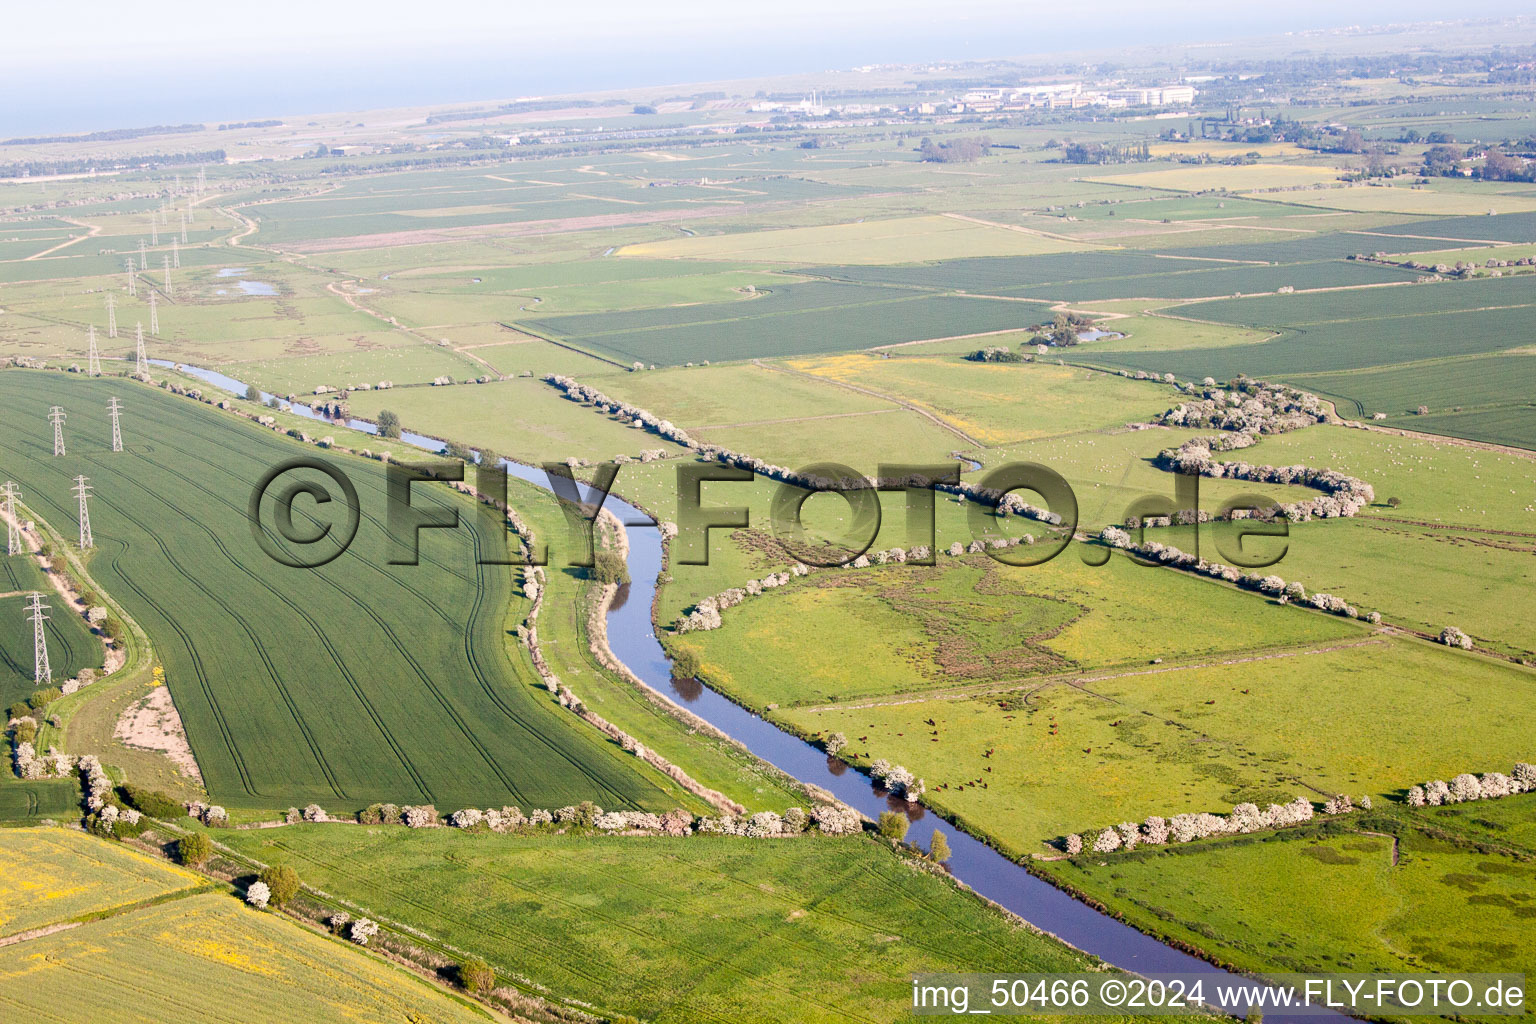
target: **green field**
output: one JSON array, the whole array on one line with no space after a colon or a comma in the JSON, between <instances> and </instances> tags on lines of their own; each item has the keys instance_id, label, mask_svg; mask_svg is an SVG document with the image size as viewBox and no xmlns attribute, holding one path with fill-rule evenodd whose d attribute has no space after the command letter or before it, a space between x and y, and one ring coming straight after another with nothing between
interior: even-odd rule
<instances>
[{"instance_id":1,"label":"green field","mask_svg":"<svg viewBox=\"0 0 1536 1024\"><path fill-rule=\"evenodd\" d=\"M512 570L474 561L487 544L468 504L418 484L416 500L428 507L457 507L463 526L451 535L423 533L420 566L393 566L383 523L385 501L380 464L351 459L340 463L360 490L364 526L350 552L319 571L288 569L264 556L252 538L245 507L257 479L272 466L316 451L173 397L117 383L13 372L0 377L0 391L19 424L4 452L33 508L58 523L74 514L67 478L85 472L94 485L92 573L153 637L210 793L226 805L271 808L316 801L340 811L378 800L437 803L446 808L504 802L556 807L586 798L617 806L675 804L661 784L636 774L635 762L543 697L509 658L506 632ZM71 454L55 463L46 453L46 409L53 403L70 410ZM104 438L106 397L125 394L125 452L111 454Z\"/></svg>"},{"instance_id":2,"label":"green field","mask_svg":"<svg viewBox=\"0 0 1536 1024\"><path fill-rule=\"evenodd\" d=\"M559 317L519 319L518 323L537 333L555 336L627 363L634 361L663 365L781 355L800 355L1022 328L1041 319L1041 308L1029 303L951 296L823 282L782 285L752 300L615 313L576 314Z\"/></svg>"},{"instance_id":3,"label":"green field","mask_svg":"<svg viewBox=\"0 0 1536 1024\"><path fill-rule=\"evenodd\" d=\"M1355 817L1321 829L1309 828L1118 855L1059 860L1044 866L1053 876L1122 912L1139 929L1178 939L1249 971L1451 972L1484 970L1494 963L1502 970L1530 972L1536 965L1529 901L1536 876L1530 834L1536 815L1536 798L1520 796L1497 801Z\"/></svg>"},{"instance_id":4,"label":"green field","mask_svg":"<svg viewBox=\"0 0 1536 1024\"><path fill-rule=\"evenodd\" d=\"M1472 356L1514 348L1526 342L1525 329L1536 294L1536 276L1523 276L1389 288L1219 300L1180 306L1177 315L1279 331L1279 337L1262 343L1216 348L1115 353L1093 352L1092 361L1106 365L1174 373L1183 378L1252 376L1285 378L1293 374L1347 371L1429 359ZM1489 392L1496 399L1507 398L1516 381L1494 381Z\"/></svg>"},{"instance_id":5,"label":"green field","mask_svg":"<svg viewBox=\"0 0 1536 1024\"><path fill-rule=\"evenodd\" d=\"M103 647L82 618L71 611L38 566L35 556L28 553L14 556L0 556L0 592L8 596L0 597L0 708L8 707L34 691L33 625L28 619L27 604L29 593L40 593L49 609L45 632L54 686L74 677L84 668L101 669L103 662ZM70 519L56 524L68 538L76 527L72 514ZM23 503L29 496L22 490Z\"/></svg>"},{"instance_id":6,"label":"green field","mask_svg":"<svg viewBox=\"0 0 1536 1024\"><path fill-rule=\"evenodd\" d=\"M410 921L438 938L483 956L498 968L601 1008L654 1021L886 1021L901 1019L914 970L1059 971L1084 969L1086 958L1010 920L942 878L912 869L871 840L817 838L756 841L702 835L681 839L556 836L522 837L428 829L309 827L235 833L225 840L242 853L265 862L292 864L308 883L390 917Z\"/></svg>"}]
</instances>

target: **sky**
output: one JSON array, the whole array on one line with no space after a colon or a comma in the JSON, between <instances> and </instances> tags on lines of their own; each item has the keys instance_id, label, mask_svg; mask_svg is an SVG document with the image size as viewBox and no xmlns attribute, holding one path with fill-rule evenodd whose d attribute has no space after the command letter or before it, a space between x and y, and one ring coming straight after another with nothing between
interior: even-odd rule
<instances>
[{"instance_id":1,"label":"sky","mask_svg":"<svg viewBox=\"0 0 1536 1024\"><path fill-rule=\"evenodd\" d=\"M242 4L184 0L73 0L64 4L9 4L0 51L0 134L80 131L192 120L225 120L648 86L817 71L865 64L988 58L1157 43L1215 41L1310 28L1445 18L1444 0L1288 0L1284 4L1234 0L1052 0L776 0L756 4L662 0L568 0L558 3L505 0L369 0L270 0ZM1480 16L1522 12L1529 1L1487 0L1477 8Z\"/></svg>"}]
</instances>

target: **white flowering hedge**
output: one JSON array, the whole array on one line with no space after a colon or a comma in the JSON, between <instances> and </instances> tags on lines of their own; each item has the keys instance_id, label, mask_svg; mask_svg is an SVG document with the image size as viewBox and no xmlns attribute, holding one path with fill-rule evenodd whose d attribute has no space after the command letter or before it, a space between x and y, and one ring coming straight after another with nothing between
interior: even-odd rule
<instances>
[{"instance_id":1,"label":"white flowering hedge","mask_svg":"<svg viewBox=\"0 0 1536 1024\"><path fill-rule=\"evenodd\" d=\"M1448 783L1443 780L1436 780L1420 785L1411 786L1405 800L1411 807L1436 806L1487 799L1496 799L1517 794L1536 791L1536 765L1521 762L1515 764L1508 775L1498 772L1492 772L1479 776L1469 773L1458 774Z\"/></svg>"},{"instance_id":2,"label":"white flowering hedge","mask_svg":"<svg viewBox=\"0 0 1536 1024\"><path fill-rule=\"evenodd\" d=\"M1165 845L1172 843L1185 843L1215 835L1244 834L1302 824L1312 820L1316 814L1312 803L1303 796L1285 804L1271 804L1262 810L1254 803L1239 803L1225 816L1208 813L1182 813L1171 817L1151 816L1142 823L1126 822L1085 836L1078 834L1066 836L1061 845L1073 857L1089 847L1093 852L1104 853L1134 849L1138 844ZM1348 813L1354 808L1349 796L1337 795L1328 799L1324 812L1333 815Z\"/></svg>"}]
</instances>

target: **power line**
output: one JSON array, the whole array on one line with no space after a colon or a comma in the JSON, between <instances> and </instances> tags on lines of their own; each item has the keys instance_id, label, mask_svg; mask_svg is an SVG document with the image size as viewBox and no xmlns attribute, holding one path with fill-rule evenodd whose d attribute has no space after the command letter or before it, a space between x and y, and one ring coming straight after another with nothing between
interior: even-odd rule
<instances>
[{"instance_id":1,"label":"power line","mask_svg":"<svg viewBox=\"0 0 1536 1024\"><path fill-rule=\"evenodd\" d=\"M64 410L58 406L51 406L49 418L53 425L54 445L54 456L62 456L66 454L63 433L63 427L66 417Z\"/></svg>"},{"instance_id":2,"label":"power line","mask_svg":"<svg viewBox=\"0 0 1536 1024\"><path fill-rule=\"evenodd\" d=\"M34 682L39 685L50 683L52 679L44 630L44 623L48 618L46 611L51 607L43 604L41 593L34 592L30 595L28 609L29 613L28 618L33 624L34 668Z\"/></svg>"},{"instance_id":3,"label":"power line","mask_svg":"<svg viewBox=\"0 0 1536 1024\"><path fill-rule=\"evenodd\" d=\"M122 408L120 401L115 396L110 398L108 408L112 423L112 451L120 453L123 449L120 427L120 415Z\"/></svg>"},{"instance_id":4,"label":"power line","mask_svg":"<svg viewBox=\"0 0 1536 1024\"><path fill-rule=\"evenodd\" d=\"M8 534L7 549L7 555L15 555L21 552L23 547L20 531L18 514L16 510L16 502L20 495L17 485L12 481L6 481L0 491L0 495L4 500L4 512L7 519Z\"/></svg>"},{"instance_id":5,"label":"power line","mask_svg":"<svg viewBox=\"0 0 1536 1024\"><path fill-rule=\"evenodd\" d=\"M82 551L89 549L94 546L87 501L90 490L89 479L82 475L75 477L75 485L71 490L78 496L79 545Z\"/></svg>"}]
</instances>

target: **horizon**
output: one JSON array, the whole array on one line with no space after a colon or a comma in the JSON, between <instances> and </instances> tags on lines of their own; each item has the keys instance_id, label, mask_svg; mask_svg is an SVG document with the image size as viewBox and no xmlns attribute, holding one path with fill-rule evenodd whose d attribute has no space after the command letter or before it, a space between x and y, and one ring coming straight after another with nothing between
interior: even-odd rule
<instances>
[{"instance_id":1,"label":"horizon","mask_svg":"<svg viewBox=\"0 0 1536 1024\"><path fill-rule=\"evenodd\" d=\"M773 22L693 17L693 5L672 0L645 18L608 0L578 4L579 12L599 17L540 17L480 3L460 5L481 28L473 45L454 40L464 18L440 19L397 3L365 9L353 2L312 12L286 0L263 14L270 25L308 22L303 40L233 22L176 17L176 11L151 23L121 16L118 7L91 2L83 25L57 26L41 11L21 11L21 27L0 45L0 88L18 99L0 114L0 136L71 134L148 125L350 112L537 96L658 89L689 84L823 74L864 66L987 61L1040 61L1055 54L1107 58L1126 51L1280 39L1288 34L1443 23L1440 6L1418 0L1395 6L1386 20L1376 4L1329 4L1311 0L1283 11L1230 11L1206 0L1171 12L1119 1L1066 13L1033 2L1024 10L992 0L964 0L937 23L917 3L877 4L866 0L828 15L807 2L791 3ZM1522 5L1505 0L1462 25L1524 14ZM74 63L73 77L37 88L39 72L55 70L62 59ZM359 31L359 21L389 24ZM139 57L124 63L124 49Z\"/></svg>"}]
</instances>

